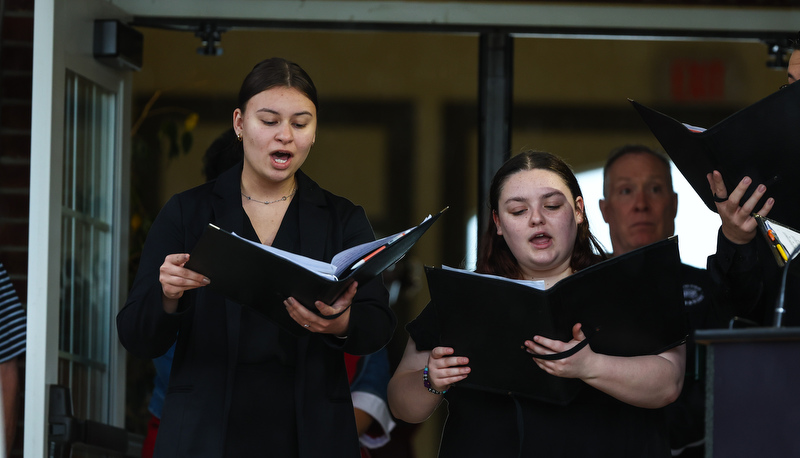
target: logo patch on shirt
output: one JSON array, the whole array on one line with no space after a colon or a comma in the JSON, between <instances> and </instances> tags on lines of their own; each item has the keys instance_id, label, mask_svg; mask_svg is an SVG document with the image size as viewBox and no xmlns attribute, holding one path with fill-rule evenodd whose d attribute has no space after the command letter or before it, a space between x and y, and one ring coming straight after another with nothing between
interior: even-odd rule
<instances>
[{"instance_id":1,"label":"logo patch on shirt","mask_svg":"<svg viewBox=\"0 0 800 458\"><path fill-rule=\"evenodd\" d=\"M705 298L703 290L700 286L692 284L684 284L683 287L684 300L685 306L690 306L695 305L703 301Z\"/></svg>"}]
</instances>

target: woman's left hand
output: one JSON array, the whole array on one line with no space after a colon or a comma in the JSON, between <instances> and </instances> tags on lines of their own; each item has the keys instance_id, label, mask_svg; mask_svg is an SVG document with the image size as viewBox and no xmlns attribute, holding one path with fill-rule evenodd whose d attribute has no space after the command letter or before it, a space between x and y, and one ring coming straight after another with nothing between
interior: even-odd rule
<instances>
[{"instance_id":1,"label":"woman's left hand","mask_svg":"<svg viewBox=\"0 0 800 458\"><path fill-rule=\"evenodd\" d=\"M748 243L755 237L757 230L757 223L752 215L756 206L767 190L764 184L759 184L748 199L740 206L740 202L746 192L752 184L752 180L745 176L729 195L720 172L716 170L706 176L716 201L715 205L722 222L721 229L723 234L730 242L740 245ZM762 207L755 212L766 217L776 201L772 198L768 198Z\"/></svg>"},{"instance_id":2,"label":"woman's left hand","mask_svg":"<svg viewBox=\"0 0 800 458\"><path fill-rule=\"evenodd\" d=\"M548 373L559 377L584 379L588 377L590 373L589 368L589 362L594 354L588 345L574 354L565 358L554 360L546 360L537 358L533 358L534 362L542 369ZM564 352L570 349L582 341L586 338L581 329L581 324L579 323L574 325L572 330L573 338L570 342L549 339L542 336L536 336L531 340L525 341L525 345L528 353L539 355L547 355Z\"/></svg>"},{"instance_id":3,"label":"woman's left hand","mask_svg":"<svg viewBox=\"0 0 800 458\"><path fill-rule=\"evenodd\" d=\"M324 334L332 334L344 338L347 334L349 324L350 306L357 291L357 282L353 282L348 288L332 305L328 305L320 301L314 302L322 317L309 310L292 297L288 298L284 302L288 312L294 321L308 330L312 332ZM327 319L323 316L330 316L342 313L334 319Z\"/></svg>"}]
</instances>

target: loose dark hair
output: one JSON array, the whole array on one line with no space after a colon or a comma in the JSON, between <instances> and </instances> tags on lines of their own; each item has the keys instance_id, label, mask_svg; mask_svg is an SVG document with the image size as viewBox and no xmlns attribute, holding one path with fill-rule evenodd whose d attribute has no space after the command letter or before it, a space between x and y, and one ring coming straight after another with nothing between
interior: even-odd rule
<instances>
[{"instance_id":1,"label":"loose dark hair","mask_svg":"<svg viewBox=\"0 0 800 458\"><path fill-rule=\"evenodd\" d=\"M508 178L515 173L537 169L545 170L556 173L568 187L574 199L583 196L576 177L568 165L560 158L550 153L535 151L527 151L510 158L494 175L489 192L489 204L492 215L498 212L500 195ZM497 234L497 229L493 218L489 218L488 225L480 240L478 250L479 254L476 267L477 272L497 275L518 279L522 278L522 272L516 259L502 236ZM600 243L590 232L588 219L584 208L583 221L578 225L570 266L575 272L608 258Z\"/></svg>"},{"instance_id":2,"label":"loose dark hair","mask_svg":"<svg viewBox=\"0 0 800 458\"><path fill-rule=\"evenodd\" d=\"M318 109L317 90L309 75L297 64L282 58L274 57L259 62L245 78L240 89L238 100L240 110L244 112L247 102L255 95L274 87L288 87L296 89L305 95L314 105Z\"/></svg>"},{"instance_id":3,"label":"loose dark hair","mask_svg":"<svg viewBox=\"0 0 800 458\"><path fill-rule=\"evenodd\" d=\"M637 154L641 153L648 154L660 160L666 168L668 181L669 190L674 192L672 180L670 160L665 154L654 150L645 145L637 144L626 144L611 151L605 164L603 170L603 195L607 198L607 184L608 172L610 168L617 160L626 155L631 154Z\"/></svg>"},{"instance_id":4,"label":"loose dark hair","mask_svg":"<svg viewBox=\"0 0 800 458\"><path fill-rule=\"evenodd\" d=\"M240 142L238 142L235 130L231 127L224 132L212 142L204 154L203 159L203 173L207 181L215 179L222 173L241 161L243 156L243 150Z\"/></svg>"}]
</instances>

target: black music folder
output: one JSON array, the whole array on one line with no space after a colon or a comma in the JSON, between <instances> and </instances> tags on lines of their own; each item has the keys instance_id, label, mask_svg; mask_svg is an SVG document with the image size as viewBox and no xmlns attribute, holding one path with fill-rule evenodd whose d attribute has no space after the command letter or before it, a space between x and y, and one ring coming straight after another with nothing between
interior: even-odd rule
<instances>
[{"instance_id":1,"label":"black music folder","mask_svg":"<svg viewBox=\"0 0 800 458\"><path fill-rule=\"evenodd\" d=\"M375 241L352 247L337 254L329 264L251 241L213 225L209 224L193 250L186 267L209 278L211 282L208 287L239 303L253 308L282 325L294 328L282 302L289 297L293 297L313 312L320 314L313 303L318 300L331 305L355 280L362 285L376 277L403 257L446 209L427 218L420 224L407 230Z\"/></svg>"},{"instance_id":2,"label":"black music folder","mask_svg":"<svg viewBox=\"0 0 800 458\"><path fill-rule=\"evenodd\" d=\"M632 104L675 164L709 209L716 212L712 193L705 175L719 169L729 194L745 175L753 179L753 183L742 201L746 200L758 184L767 185L767 195L757 206L755 210L760 209L767 197L774 197L776 202L769 214L770 218L793 227L800 227L800 214L795 207L800 194L800 136L796 132L800 122L800 84L792 84L731 115L708 129L697 128L687 125L653 109L631 100Z\"/></svg>"},{"instance_id":3,"label":"black music folder","mask_svg":"<svg viewBox=\"0 0 800 458\"><path fill-rule=\"evenodd\" d=\"M577 394L583 384L581 380L556 377L540 369L522 344L537 335L564 341L572 340L572 326L580 322L593 352L619 356L629 356L657 354L684 343L687 335L677 238L673 237L594 265L560 281L550 289L542 290L506 278L476 274L466 271L426 267L430 295L435 308L440 334L440 345L454 347L455 354L470 357L471 374L456 386L485 390L505 394L509 393L566 406Z\"/></svg>"}]
</instances>

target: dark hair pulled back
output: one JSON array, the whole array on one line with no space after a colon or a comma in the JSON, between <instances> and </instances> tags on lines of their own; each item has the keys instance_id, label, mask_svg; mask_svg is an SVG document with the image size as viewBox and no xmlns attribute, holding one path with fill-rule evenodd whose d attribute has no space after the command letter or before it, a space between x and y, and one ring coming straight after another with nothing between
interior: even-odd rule
<instances>
[{"instance_id":1,"label":"dark hair pulled back","mask_svg":"<svg viewBox=\"0 0 800 458\"><path fill-rule=\"evenodd\" d=\"M244 80L240 89L238 99L239 108L244 111L248 101L254 96L273 87L288 87L296 89L305 95L314 105L318 109L317 90L311 78L298 64L279 57L273 57L262 61L256 64Z\"/></svg>"}]
</instances>

